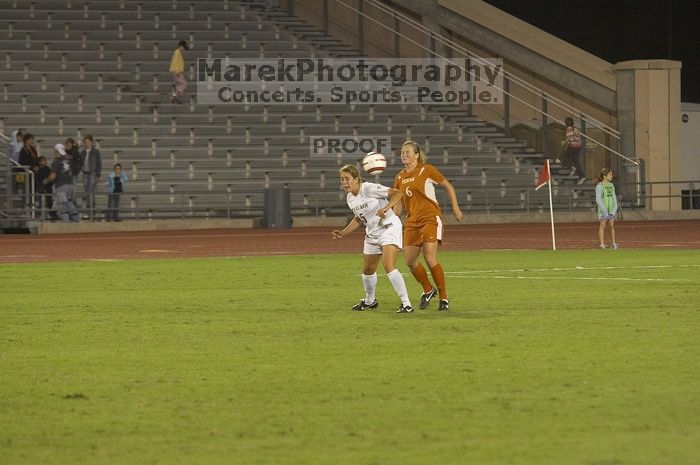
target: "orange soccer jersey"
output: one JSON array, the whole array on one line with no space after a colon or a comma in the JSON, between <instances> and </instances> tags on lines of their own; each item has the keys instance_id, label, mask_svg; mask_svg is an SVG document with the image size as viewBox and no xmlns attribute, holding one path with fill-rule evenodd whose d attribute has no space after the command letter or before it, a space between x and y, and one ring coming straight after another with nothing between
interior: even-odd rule
<instances>
[{"instance_id":1,"label":"orange soccer jersey","mask_svg":"<svg viewBox=\"0 0 700 465\"><path fill-rule=\"evenodd\" d=\"M441 210L436 198L434 185L442 183L445 179L438 169L429 164L420 164L413 170L408 172L404 169L395 177L394 189L400 190L403 194L402 200L402 204L407 214L406 225L420 225L428 223L437 223L437 219L441 214Z\"/></svg>"}]
</instances>

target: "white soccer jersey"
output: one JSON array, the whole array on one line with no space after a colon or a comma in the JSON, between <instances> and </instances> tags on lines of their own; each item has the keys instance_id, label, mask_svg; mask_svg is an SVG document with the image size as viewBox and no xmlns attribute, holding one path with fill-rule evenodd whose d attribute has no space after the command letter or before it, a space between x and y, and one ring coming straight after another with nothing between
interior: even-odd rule
<instances>
[{"instance_id":1,"label":"white soccer jersey","mask_svg":"<svg viewBox=\"0 0 700 465\"><path fill-rule=\"evenodd\" d=\"M400 220L391 209L386 212L384 218L377 217L377 211L388 204L389 188L379 184L367 182L363 182L357 195L353 195L350 191L347 195L347 204L354 214L365 226L367 236L371 238L377 238L389 227L394 224L400 224Z\"/></svg>"}]
</instances>

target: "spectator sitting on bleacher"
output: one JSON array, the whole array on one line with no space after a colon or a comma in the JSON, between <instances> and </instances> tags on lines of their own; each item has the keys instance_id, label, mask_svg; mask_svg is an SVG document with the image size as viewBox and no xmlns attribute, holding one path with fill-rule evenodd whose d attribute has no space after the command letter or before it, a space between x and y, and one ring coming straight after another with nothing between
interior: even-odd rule
<instances>
[{"instance_id":1,"label":"spectator sitting on bleacher","mask_svg":"<svg viewBox=\"0 0 700 465\"><path fill-rule=\"evenodd\" d=\"M183 50L188 50L187 42L181 40L172 55L169 71L171 73L173 80L171 100L171 103L182 103L181 98L187 87L187 82L184 75L184 61L182 53Z\"/></svg>"},{"instance_id":2,"label":"spectator sitting on bleacher","mask_svg":"<svg viewBox=\"0 0 700 465\"><path fill-rule=\"evenodd\" d=\"M80 217L78 209L75 204L75 192L72 173L70 167L70 161L66 154L65 148L63 144L55 144L54 151L56 157L51 166L51 174L43 181L45 185L54 182L54 202L53 207L60 220L66 222L76 222L80 221Z\"/></svg>"},{"instance_id":3,"label":"spectator sitting on bleacher","mask_svg":"<svg viewBox=\"0 0 700 465\"><path fill-rule=\"evenodd\" d=\"M10 146L10 157L12 161L18 162L20 152L23 146L23 134L21 128L12 132Z\"/></svg>"},{"instance_id":4,"label":"spectator sitting on bleacher","mask_svg":"<svg viewBox=\"0 0 700 465\"><path fill-rule=\"evenodd\" d=\"M85 197L84 208L93 213L95 208L95 190L101 176L102 163L100 151L93 147L94 141L92 135L86 135L83 140L84 147L80 154L80 164L83 175L83 186Z\"/></svg>"}]
</instances>

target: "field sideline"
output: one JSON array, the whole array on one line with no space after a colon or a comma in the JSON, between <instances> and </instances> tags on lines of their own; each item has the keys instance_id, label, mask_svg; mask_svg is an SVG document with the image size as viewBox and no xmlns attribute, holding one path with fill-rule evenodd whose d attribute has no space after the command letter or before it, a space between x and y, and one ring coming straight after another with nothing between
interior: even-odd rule
<instances>
[{"instance_id":1,"label":"field sideline","mask_svg":"<svg viewBox=\"0 0 700 465\"><path fill-rule=\"evenodd\" d=\"M37 236L19 235L0 236L0 263L110 259L206 257L327 254L361 252L364 235L359 231L339 241L331 239L332 226L311 228L273 229L224 229L123 232L41 235ZM490 250L551 250L551 236L549 223L516 224L447 225L442 251ZM621 221L616 223L617 237L624 249L700 249L700 220L690 221ZM558 250L596 249L598 244L596 223L565 223L556 225Z\"/></svg>"},{"instance_id":2,"label":"field sideline","mask_svg":"<svg viewBox=\"0 0 700 465\"><path fill-rule=\"evenodd\" d=\"M0 425L0 455L3 465L48 464L420 464L695 465L700 455L700 403L698 324L700 319L700 250L639 250L616 251L442 252L453 309L443 315L432 308L412 315L394 314L398 301L385 277L379 277L379 311L353 312L347 309L361 297L360 254L14 264L0 266ZM420 291L409 275L405 276L414 301Z\"/></svg>"}]
</instances>

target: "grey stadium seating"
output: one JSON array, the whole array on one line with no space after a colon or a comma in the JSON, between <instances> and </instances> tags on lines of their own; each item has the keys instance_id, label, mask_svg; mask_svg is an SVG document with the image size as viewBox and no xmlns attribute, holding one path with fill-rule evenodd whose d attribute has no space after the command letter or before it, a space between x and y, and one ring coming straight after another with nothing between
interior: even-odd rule
<instances>
[{"instance_id":1,"label":"grey stadium seating","mask_svg":"<svg viewBox=\"0 0 700 465\"><path fill-rule=\"evenodd\" d=\"M416 105L197 105L194 89L195 57L270 58L283 57L358 57L357 52L281 10L267 10L262 1L135 1L92 0L0 1L0 98L3 110L0 116L0 131L8 135L15 128L26 128L37 136L40 154L50 157L51 146L68 138L92 134L104 157L105 171L119 161L131 178L122 204L125 217L209 216L261 216L264 189L282 185L290 188L294 215L346 215L347 209L337 183L337 170L344 163L359 163L359 158L310 157L309 138L314 135L390 135L394 146L386 172L375 179L389 185L401 166L397 156L403 140L412 138L428 149L430 159L455 185L464 212L526 211L543 209L547 201L546 193L531 188L542 163L542 155L457 107ZM188 40L194 48L185 55L190 77L189 100L180 105L171 104L168 65L177 40ZM560 170L555 172L554 200L556 209L591 208L592 188L578 186ZM100 186L97 211L105 209L104 186Z\"/></svg>"}]
</instances>

